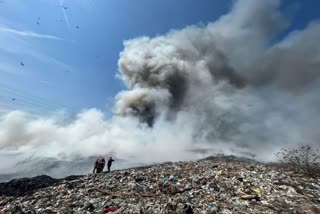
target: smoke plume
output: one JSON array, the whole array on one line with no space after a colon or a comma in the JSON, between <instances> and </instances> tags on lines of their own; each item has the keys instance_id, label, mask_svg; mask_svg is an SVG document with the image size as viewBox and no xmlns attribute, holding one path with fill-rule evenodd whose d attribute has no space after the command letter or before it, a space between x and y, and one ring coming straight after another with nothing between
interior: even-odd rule
<instances>
[{"instance_id":1,"label":"smoke plume","mask_svg":"<svg viewBox=\"0 0 320 214\"><path fill-rule=\"evenodd\" d=\"M216 21L205 26L189 26L180 30L173 30L164 35L152 38L146 37L135 38L124 42L124 50L120 53L118 77L126 84L127 90L121 92L115 97L114 116L107 120L98 109L83 110L71 123L62 123L55 117L32 119L24 112L15 111L2 115L0 122L0 149L4 151L15 151L25 153L36 153L47 157L66 158L74 155L89 156L105 153L112 154L119 158L147 163L162 161L172 161L194 159L207 155L220 153L254 157L259 160L272 160L274 152L283 147L305 144L319 145L320 135L316 127L320 127L320 98L318 94L320 87L320 46L317 41L320 36L320 23L315 21L307 25L304 29L291 32L284 38L278 37L290 24L290 20L279 10L280 0L259 1L253 0L240 0L235 2L230 12Z\"/></svg>"}]
</instances>

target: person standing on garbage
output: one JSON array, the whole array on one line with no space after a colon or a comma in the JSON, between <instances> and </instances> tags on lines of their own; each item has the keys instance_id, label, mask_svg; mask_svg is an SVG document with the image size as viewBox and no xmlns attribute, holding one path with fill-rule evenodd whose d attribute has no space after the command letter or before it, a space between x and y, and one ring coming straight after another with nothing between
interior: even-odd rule
<instances>
[{"instance_id":1,"label":"person standing on garbage","mask_svg":"<svg viewBox=\"0 0 320 214\"><path fill-rule=\"evenodd\" d=\"M114 160L113 161L112 157L110 157L107 164L108 170L109 173L110 171L110 170L112 163Z\"/></svg>"},{"instance_id":2,"label":"person standing on garbage","mask_svg":"<svg viewBox=\"0 0 320 214\"><path fill-rule=\"evenodd\" d=\"M95 163L93 171L93 173L99 173L103 172L104 167L105 165L105 161L104 157L100 156L99 156Z\"/></svg>"}]
</instances>

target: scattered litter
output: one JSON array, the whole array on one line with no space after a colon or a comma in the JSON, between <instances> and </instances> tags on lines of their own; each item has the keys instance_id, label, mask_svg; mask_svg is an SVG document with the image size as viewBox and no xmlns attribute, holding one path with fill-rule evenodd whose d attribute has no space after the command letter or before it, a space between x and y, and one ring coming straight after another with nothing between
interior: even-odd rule
<instances>
[{"instance_id":1,"label":"scattered litter","mask_svg":"<svg viewBox=\"0 0 320 214\"><path fill-rule=\"evenodd\" d=\"M150 167L116 170L110 173L91 174L84 176L76 176L71 179L66 178L59 180L44 176L33 179L20 179L0 184L0 213L8 214L19 213L98 213L159 213L163 214L180 213L304 213L312 214L320 211L319 194L320 190L319 179L304 177L296 173L279 169L275 167L254 162L242 161L220 157L207 160L158 164Z\"/></svg>"},{"instance_id":2,"label":"scattered litter","mask_svg":"<svg viewBox=\"0 0 320 214\"><path fill-rule=\"evenodd\" d=\"M103 214L117 211L119 209L116 207L108 207L103 210Z\"/></svg>"}]
</instances>

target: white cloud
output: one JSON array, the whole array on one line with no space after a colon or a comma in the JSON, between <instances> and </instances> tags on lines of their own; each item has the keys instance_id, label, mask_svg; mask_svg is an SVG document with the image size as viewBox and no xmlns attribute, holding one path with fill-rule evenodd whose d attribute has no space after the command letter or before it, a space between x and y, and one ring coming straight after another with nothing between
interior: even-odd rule
<instances>
[{"instance_id":1,"label":"white cloud","mask_svg":"<svg viewBox=\"0 0 320 214\"><path fill-rule=\"evenodd\" d=\"M56 36L44 34L40 34L35 32L29 31L23 31L15 29L2 25L0 27L0 31L7 33L9 33L20 36L26 37L37 38L44 39L59 40L63 40L63 39Z\"/></svg>"}]
</instances>

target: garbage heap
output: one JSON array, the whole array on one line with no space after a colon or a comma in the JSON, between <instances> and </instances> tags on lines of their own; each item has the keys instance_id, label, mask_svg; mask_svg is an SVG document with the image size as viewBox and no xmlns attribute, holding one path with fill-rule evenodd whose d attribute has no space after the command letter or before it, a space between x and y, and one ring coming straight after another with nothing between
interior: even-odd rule
<instances>
[{"instance_id":1,"label":"garbage heap","mask_svg":"<svg viewBox=\"0 0 320 214\"><path fill-rule=\"evenodd\" d=\"M59 180L44 176L45 182L50 181L48 186L41 185L41 177L26 180L20 179L0 184L0 213L28 214L35 213L131 213L157 213L161 214L180 213L264 213L292 213L303 214L320 213L320 179L306 177L300 174L271 165L267 165L251 161L245 161L228 157L217 157L204 160L196 161L168 163L144 167L116 171L106 174L74 176ZM32 189L33 184L37 187ZM34 179L38 179L34 184Z\"/></svg>"}]
</instances>

